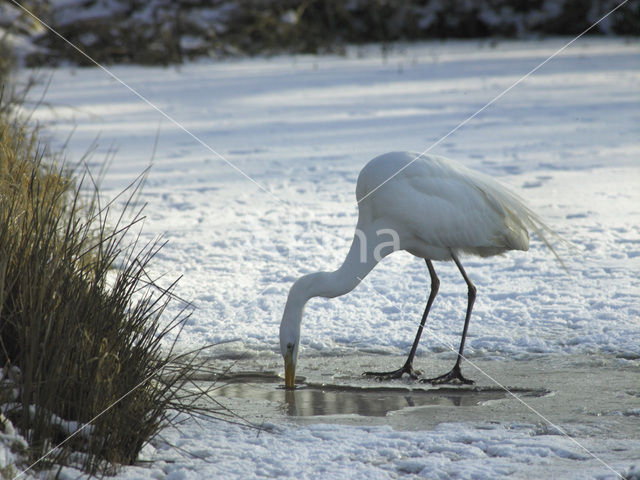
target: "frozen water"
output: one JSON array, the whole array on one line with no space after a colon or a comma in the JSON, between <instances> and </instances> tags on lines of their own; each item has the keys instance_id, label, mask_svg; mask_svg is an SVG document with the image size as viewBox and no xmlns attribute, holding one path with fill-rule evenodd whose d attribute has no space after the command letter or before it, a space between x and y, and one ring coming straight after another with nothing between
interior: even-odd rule
<instances>
[{"instance_id":1,"label":"frozen water","mask_svg":"<svg viewBox=\"0 0 640 480\"><path fill-rule=\"evenodd\" d=\"M183 277L176 293L194 302L196 308L181 338L183 348L238 339L216 350L218 358L250 358L266 369L279 370L278 325L289 286L298 276L312 271L337 269L347 251L357 215L354 191L358 170L373 156L391 150L424 151L564 44L565 39L521 42L438 42L399 47L382 56L376 47L353 48L346 56L296 56L194 63L176 68L112 67L113 73L203 142L208 149L99 69L55 69L45 100L32 114L59 146L73 132L67 153L76 162L99 135L98 147L90 162L96 167L110 148L118 151L102 184L105 195L112 197L148 165L153 165L141 200L147 202L145 236L164 235L170 242L153 263L156 273ZM479 290L465 354L472 360L506 362L545 361L552 355L604 356L640 382L637 365L640 360L640 155L640 48L636 40L582 39L431 150L494 176L520 193L543 218L579 250L561 250L571 272L567 275L540 242L533 238L531 250L489 259L466 258L462 263ZM525 478L532 471L563 478L615 478L615 474L560 434L540 433L535 425L542 419L523 422L450 422L411 432L379 426L273 424L272 434L216 423L203 429L188 421L182 429L165 432L150 454L154 465L123 469L121 478L345 478L394 478L408 474L433 478ZM335 359L369 352L385 358L408 351L428 292L428 274L421 261L401 252L386 258L352 294L332 300L313 299L307 307L303 327L300 375L311 368L304 358ZM422 362L451 360L459 339L467 288L453 265L435 264L442 283L416 361ZM586 446L619 471L631 471L634 458L640 463L638 435L616 439L585 435ZM618 446L637 454L616 454Z\"/></svg>"}]
</instances>

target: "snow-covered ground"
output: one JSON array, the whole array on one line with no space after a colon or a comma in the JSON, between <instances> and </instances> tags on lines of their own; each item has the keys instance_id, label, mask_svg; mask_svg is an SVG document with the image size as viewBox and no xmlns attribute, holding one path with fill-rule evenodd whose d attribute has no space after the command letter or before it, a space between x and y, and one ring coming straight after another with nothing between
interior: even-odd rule
<instances>
[{"instance_id":1,"label":"snow-covered ground","mask_svg":"<svg viewBox=\"0 0 640 480\"><path fill-rule=\"evenodd\" d=\"M176 68L113 67L111 72L182 126L190 135L99 69L64 68L53 71L45 102L32 115L59 146L73 131L68 150L72 161L80 158L98 136L98 151L91 159L97 166L106 151L116 146L118 152L103 182L104 195L113 196L152 162L152 168L141 198L148 203L145 236L163 234L170 242L154 262L156 272L183 277L176 292L196 305L182 338L184 348L238 338L216 351L218 355L278 361L278 326L289 286L300 274L338 268L350 244L357 215L354 188L359 169L374 155L393 150L425 151L455 158L508 184L578 250L559 249L571 272L567 275L538 239L533 238L531 250L489 259L465 258L462 263L479 290L465 352L469 358L514 362L552 354L605 355L638 379L633 395L640 400L640 140L640 46L637 41L583 38L444 140L454 128L562 46L568 38L525 42L446 42L402 46L383 54L376 46L350 49L347 56L304 56L194 63ZM122 478L344 478L395 478L411 473L430 478L526 478L534 470L550 477L615 478L615 474L563 436L541 434L529 423L490 424L448 423L420 432L395 431L390 426L298 425L285 422L274 426L275 434L215 423L204 429L190 423L165 435L180 451L160 443L152 454L159 464L122 470ZM360 351L399 354L409 350L428 290L428 274L423 261L403 252L386 258L353 293L333 300L313 299L306 308L301 355L353 355ZM458 344L467 289L453 264L435 264L442 284L416 360L419 365L431 358L453 358L450 347ZM606 462L612 460L613 446L595 437L583 440ZM622 441L640 463L640 435ZM622 472L633 464L616 462L613 467Z\"/></svg>"}]
</instances>

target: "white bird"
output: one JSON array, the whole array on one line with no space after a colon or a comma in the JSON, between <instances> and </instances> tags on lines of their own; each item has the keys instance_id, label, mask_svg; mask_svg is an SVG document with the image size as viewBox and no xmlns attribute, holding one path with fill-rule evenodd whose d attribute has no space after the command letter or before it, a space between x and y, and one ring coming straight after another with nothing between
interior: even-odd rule
<instances>
[{"instance_id":1,"label":"white bird","mask_svg":"<svg viewBox=\"0 0 640 480\"><path fill-rule=\"evenodd\" d=\"M444 157L406 152L390 152L372 159L359 174L356 189L359 212L356 230L350 249L341 267L333 272L317 272L299 278L290 289L280 327L280 343L285 365L285 387L290 389L295 387L295 373L300 341L300 331L304 307L308 300L318 296L331 298L348 293L358 285L382 258L396 250L403 250L425 259L431 279L431 291L413 344L404 366L392 372L364 372L382 378L397 378L406 373L415 379L419 373L413 370L413 360L427 316L438 291L439 283L432 261L454 261L468 286L468 302L457 361L451 371L441 376L425 380L434 384L451 382L474 383L462 376L460 368L469 321L477 290L459 262L460 253L488 257L510 250L529 250L529 230L535 231L560 261L547 236L557 235L524 204L523 200L493 179Z\"/></svg>"}]
</instances>

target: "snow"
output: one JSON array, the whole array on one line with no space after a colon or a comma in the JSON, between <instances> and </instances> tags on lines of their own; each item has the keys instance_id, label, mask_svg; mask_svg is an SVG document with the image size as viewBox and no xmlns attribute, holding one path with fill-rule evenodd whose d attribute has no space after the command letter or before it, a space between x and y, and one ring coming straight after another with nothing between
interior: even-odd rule
<instances>
[{"instance_id":1,"label":"snow","mask_svg":"<svg viewBox=\"0 0 640 480\"><path fill-rule=\"evenodd\" d=\"M562 46L568 39L519 42L438 42L401 46L383 52L376 46L351 48L345 56L293 56L193 63L175 68L112 67L111 72L171 117L164 117L100 69L55 69L44 102L31 113L58 146L73 132L67 153L76 162L98 137L98 146L90 161L95 170L113 147L118 151L103 181L104 196L113 197L148 165L153 165L140 200L147 202L145 236L164 235L170 242L155 259L154 271L171 279L184 275L175 293L194 302L195 310L180 340L185 348L238 338L216 350L218 356L277 357L279 321L290 284L301 274L337 268L346 254L357 216L354 189L358 170L372 157L390 150L424 151ZM546 354L597 354L623 358L636 368L640 357L640 161L640 46L636 40L583 38L431 150L493 176L520 193L551 226L577 246L577 251L560 248L571 273L567 275L535 236L530 250L490 259L467 258L462 261L478 292L465 353L470 358L516 361ZM524 478L531 470L562 478L615 478L614 474L564 436L538 432L535 425L447 423L429 431L405 432L382 426L277 424L268 433L217 423L203 428L188 422L181 429L164 432L150 466L124 468L119 478L343 478L394 478L408 474L430 478ZM307 307L302 329L301 357L315 353L333 357L362 351L399 354L409 350L428 290L428 273L422 261L402 252L386 258L353 293L333 300L313 299ZM466 302L466 288L454 265L439 263L440 289L417 358L454 358ZM615 463L614 444L588 436L581 440L589 450ZM634 472L628 463L617 462L616 470ZM637 439L622 440L632 448L639 447ZM195 139L173 124L173 120L193 134Z\"/></svg>"},{"instance_id":2,"label":"snow","mask_svg":"<svg viewBox=\"0 0 640 480\"><path fill-rule=\"evenodd\" d=\"M511 474L515 478L526 478L523 466L533 469L554 464L559 472L568 476L562 478L582 478L595 464L586 454L577 452L570 439L559 435L537 433L534 425L516 424L508 427L492 424L442 424L430 432L409 432L395 431L389 427L353 427L320 424L302 428L291 428L273 433L259 433L238 427L225 428L223 432L212 430L193 430L190 435L171 436L168 441L195 442L203 446L196 454L207 459L206 464L197 458L179 467L160 464L154 466L157 475L164 471L171 478L189 479L222 477L227 478L344 478L345 472L349 472L349 478L366 479L390 479L412 474L422 478L503 478ZM144 468L130 468L128 473L132 479L138 475L150 475ZM605 451L612 445L598 445L594 443L588 446L596 451ZM170 452L166 452L169 463L172 459Z\"/></svg>"},{"instance_id":3,"label":"snow","mask_svg":"<svg viewBox=\"0 0 640 480\"><path fill-rule=\"evenodd\" d=\"M0 412L0 475L4 478L10 476L12 478L20 472L20 468L16 464L22 464L25 460L25 452L28 447L27 443L21 435L15 431L13 424Z\"/></svg>"}]
</instances>

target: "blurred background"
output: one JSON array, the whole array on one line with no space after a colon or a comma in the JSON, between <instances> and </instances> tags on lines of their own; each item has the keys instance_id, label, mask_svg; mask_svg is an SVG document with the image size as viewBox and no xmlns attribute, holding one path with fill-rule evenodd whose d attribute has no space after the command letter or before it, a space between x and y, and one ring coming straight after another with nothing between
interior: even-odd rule
<instances>
[{"instance_id":1,"label":"blurred background","mask_svg":"<svg viewBox=\"0 0 640 480\"><path fill-rule=\"evenodd\" d=\"M219 58L241 55L292 53L341 53L347 44L383 43L429 39L478 38L536 38L580 33L618 5L622 0L290 0L55 0L24 1L20 4L34 13L63 36L89 53L97 61L103 63L172 64L200 58ZM21 40L23 61L28 66L79 64L87 61L72 51L70 47L27 15L12 0L0 0L0 35L4 31ZM637 36L640 32L640 0L630 0L590 31L589 35L620 35Z\"/></svg>"}]
</instances>

